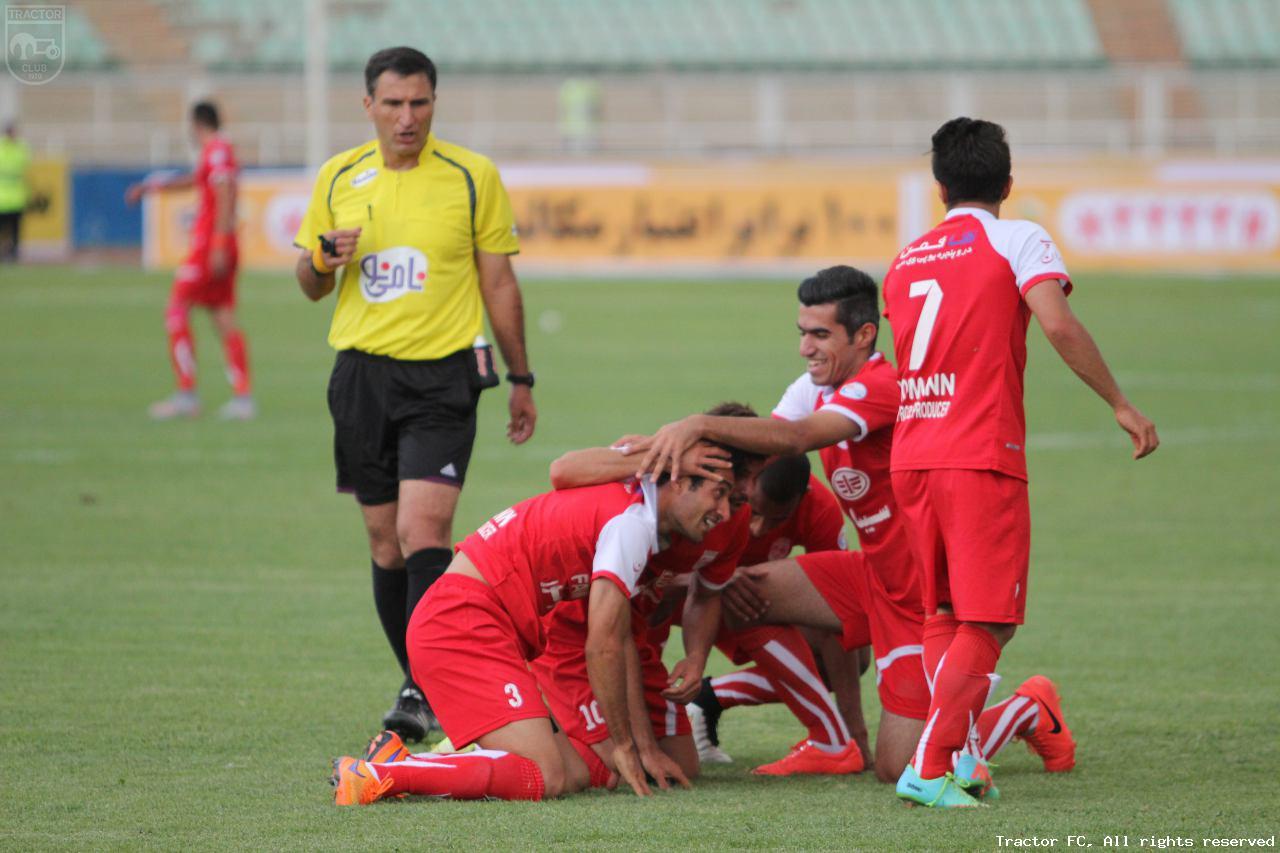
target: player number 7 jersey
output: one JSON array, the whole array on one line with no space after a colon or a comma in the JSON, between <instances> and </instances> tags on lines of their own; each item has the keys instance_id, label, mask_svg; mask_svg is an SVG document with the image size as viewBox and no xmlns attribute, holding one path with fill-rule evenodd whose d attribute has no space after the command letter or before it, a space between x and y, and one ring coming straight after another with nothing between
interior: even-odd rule
<instances>
[{"instance_id":1,"label":"player number 7 jersey","mask_svg":"<svg viewBox=\"0 0 1280 853\"><path fill-rule=\"evenodd\" d=\"M892 471L946 468L993 470L1026 480L1023 380L1030 311L1023 298L1030 289L1044 282L1060 282L1070 292L1069 275L1054 243L1042 227L1026 220L999 220L989 212L974 208L955 208L940 225L903 249L895 258L884 281L885 316L892 327L899 370L899 405L892 449Z\"/></svg>"}]
</instances>

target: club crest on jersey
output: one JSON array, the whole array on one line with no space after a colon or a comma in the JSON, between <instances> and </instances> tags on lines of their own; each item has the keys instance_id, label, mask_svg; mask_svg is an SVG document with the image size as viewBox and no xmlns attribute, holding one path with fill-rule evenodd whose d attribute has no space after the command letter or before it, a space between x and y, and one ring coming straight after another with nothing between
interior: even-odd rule
<instances>
[{"instance_id":1,"label":"club crest on jersey","mask_svg":"<svg viewBox=\"0 0 1280 853\"><path fill-rule=\"evenodd\" d=\"M411 247L396 247L363 256L359 262L361 292L366 301L372 303L383 303L393 301L408 293L422 291L427 278L428 262L426 256L420 251Z\"/></svg>"},{"instance_id":2,"label":"club crest on jersey","mask_svg":"<svg viewBox=\"0 0 1280 853\"><path fill-rule=\"evenodd\" d=\"M842 466L831 474L830 481L838 496L844 500L851 502L859 500L867 494L871 485L870 477L863 471Z\"/></svg>"}]
</instances>

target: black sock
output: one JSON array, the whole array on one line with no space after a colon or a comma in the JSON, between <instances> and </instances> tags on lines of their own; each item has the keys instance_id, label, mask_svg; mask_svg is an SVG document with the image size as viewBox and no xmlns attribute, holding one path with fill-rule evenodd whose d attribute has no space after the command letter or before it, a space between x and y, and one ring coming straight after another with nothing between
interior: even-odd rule
<instances>
[{"instance_id":1,"label":"black sock","mask_svg":"<svg viewBox=\"0 0 1280 853\"><path fill-rule=\"evenodd\" d=\"M447 569L452 559L453 553L449 548L425 548L410 554L406 559L406 569L408 590L405 602L408 616L411 616L420 599L430 587Z\"/></svg>"},{"instance_id":2,"label":"black sock","mask_svg":"<svg viewBox=\"0 0 1280 853\"><path fill-rule=\"evenodd\" d=\"M374 601L379 618L390 645L404 673L409 673L406 641L407 619L406 603L408 586L407 573L404 569L385 569L372 561L372 574Z\"/></svg>"},{"instance_id":3,"label":"black sock","mask_svg":"<svg viewBox=\"0 0 1280 853\"><path fill-rule=\"evenodd\" d=\"M706 713L715 715L717 718L723 709L714 690L711 677L704 677L698 694L693 701Z\"/></svg>"}]
</instances>

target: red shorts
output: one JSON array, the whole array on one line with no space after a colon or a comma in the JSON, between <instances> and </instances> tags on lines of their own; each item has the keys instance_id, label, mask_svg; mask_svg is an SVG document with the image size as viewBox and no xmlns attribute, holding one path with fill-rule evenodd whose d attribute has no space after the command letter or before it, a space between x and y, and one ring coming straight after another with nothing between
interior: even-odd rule
<instances>
[{"instance_id":1,"label":"red shorts","mask_svg":"<svg viewBox=\"0 0 1280 853\"><path fill-rule=\"evenodd\" d=\"M238 262L238 247L234 240L228 244L228 269L221 277L214 277L210 269L208 260L209 248L207 242L199 237L193 237L193 245L188 255L176 272L172 292L172 299L208 307L235 307L235 287Z\"/></svg>"},{"instance_id":2,"label":"red shorts","mask_svg":"<svg viewBox=\"0 0 1280 853\"><path fill-rule=\"evenodd\" d=\"M532 668L555 719L568 736L590 745L602 742L609 737L609 730L591 688L586 666L585 649L580 645L575 647L553 640L546 652L532 662ZM659 740L666 737L692 734L685 707L662 698L661 692L667 688L668 672L661 659L661 650L642 640L638 644L646 704L654 733Z\"/></svg>"},{"instance_id":3,"label":"red shorts","mask_svg":"<svg viewBox=\"0 0 1280 853\"><path fill-rule=\"evenodd\" d=\"M1023 480L989 470L937 469L900 471L892 473L894 491L907 525L914 553L922 573L925 612L932 614L942 605L948 605L960 621L1020 624L1024 621L1030 546L1030 520L1027 484Z\"/></svg>"},{"instance_id":4,"label":"red shorts","mask_svg":"<svg viewBox=\"0 0 1280 853\"><path fill-rule=\"evenodd\" d=\"M871 643L875 657L877 689L883 709L904 717L924 720L931 701L922 663L923 613L917 608L905 606L891 597L864 554L856 551L831 551L801 555L795 558L811 582L844 625L842 643L847 650Z\"/></svg>"},{"instance_id":5,"label":"red shorts","mask_svg":"<svg viewBox=\"0 0 1280 853\"><path fill-rule=\"evenodd\" d=\"M514 721L550 717L525 659L514 623L489 585L471 577L447 573L432 585L413 613L406 633L411 672L414 681L422 688L446 735L458 749Z\"/></svg>"}]
</instances>

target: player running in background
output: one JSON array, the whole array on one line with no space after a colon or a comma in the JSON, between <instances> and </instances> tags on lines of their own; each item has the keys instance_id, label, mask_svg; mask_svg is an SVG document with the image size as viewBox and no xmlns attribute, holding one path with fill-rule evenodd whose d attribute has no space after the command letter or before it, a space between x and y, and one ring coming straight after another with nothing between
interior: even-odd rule
<instances>
[{"instance_id":1,"label":"player running in background","mask_svg":"<svg viewBox=\"0 0 1280 853\"><path fill-rule=\"evenodd\" d=\"M925 607L924 662L933 691L927 721L911 764L902 771L897 796L921 805L947 807L978 805L970 793L976 781L952 770L953 754L964 747L986 699L1000 653L1023 620L1027 588L1030 530L1026 477L1023 381L1028 323L1033 314L1060 357L1113 409L1118 425L1131 436L1136 460L1159 446L1155 426L1124 397L1093 340L1067 304L1071 281L1051 236L1033 222L997 218L1012 185L1010 155L1003 128L987 121L959 118L946 123L932 136L932 170L948 213L942 223L904 248L894 260L884 282L886 317L892 326L900 375L900 398L892 452L892 483L922 575ZM1033 731L1043 750L1075 748L1056 717L1051 732ZM1045 699L1056 703L1056 691L1039 684Z\"/></svg>"},{"instance_id":2,"label":"player running in background","mask_svg":"<svg viewBox=\"0 0 1280 853\"><path fill-rule=\"evenodd\" d=\"M844 265L823 270L802 282L798 290L800 350L808 371L787 389L771 418L726 418L695 415L660 429L649 443L637 443L633 449L647 453L638 470L679 470L680 457L698 440L710 440L761 453L787 456L819 449L828 480L857 531L862 552L827 552L746 568L726 593L726 602L754 620L840 631L846 650L872 643L876 661L876 678L882 706L875 756L877 778L893 782L910 758L921 731L930 698L920 659L923 612L919 581L889 480L889 457L898 396L896 371L875 348L880 318L876 282L865 273Z\"/></svg>"},{"instance_id":3,"label":"player running in background","mask_svg":"<svg viewBox=\"0 0 1280 853\"><path fill-rule=\"evenodd\" d=\"M194 142L201 148L195 172L171 178L149 179L128 188L125 201L135 205L146 193L195 187L197 192L197 213L190 232L189 254L176 273L165 315L171 361L177 383L177 392L149 408L150 417L159 420L197 416L201 410L196 388L196 357L190 323L191 307L198 305L208 309L223 344L228 379L235 395L219 411L223 419L246 420L256 416L256 406L252 397L246 341L236 319L235 306L238 252L235 228L238 166L231 143L221 134L218 107L204 100L191 107L191 125Z\"/></svg>"},{"instance_id":4,"label":"player running in background","mask_svg":"<svg viewBox=\"0 0 1280 853\"><path fill-rule=\"evenodd\" d=\"M672 534L697 542L726 517L734 475L729 470L720 482L685 476L558 491L531 498L497 514L461 543L447 571L423 597L411 618L407 637L412 675L425 691L446 735L458 748L476 742L481 748L473 753L416 756L405 760L399 737L387 731L373 741L365 759L343 758L334 763L338 805L362 804L403 793L460 798L542 799L576 791L609 776L591 748L555 729L527 663L541 653L547 640L542 617L563 600L588 600L585 650L588 678L602 714L611 721L612 757L618 775L642 796L649 793L645 772L666 788L668 778L688 785L678 766L659 749L647 725L633 726L639 695L639 664L631 637L631 601L660 579L646 565Z\"/></svg>"}]
</instances>

